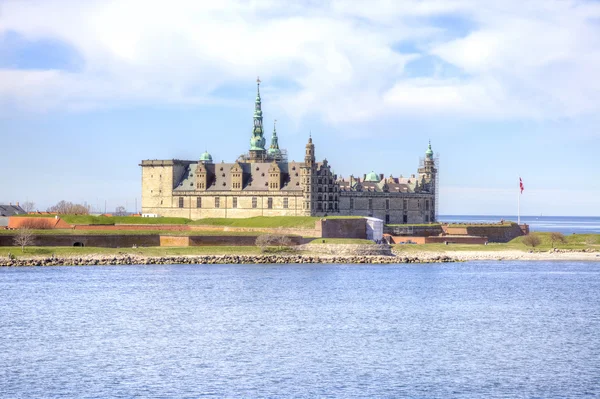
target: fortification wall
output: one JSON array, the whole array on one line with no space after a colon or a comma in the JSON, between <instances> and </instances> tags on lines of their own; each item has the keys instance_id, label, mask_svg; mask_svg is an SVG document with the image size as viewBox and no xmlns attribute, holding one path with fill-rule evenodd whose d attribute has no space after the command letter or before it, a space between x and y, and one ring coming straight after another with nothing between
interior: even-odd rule
<instances>
[{"instance_id":1,"label":"fortification wall","mask_svg":"<svg viewBox=\"0 0 600 399\"><path fill-rule=\"evenodd\" d=\"M524 234L523 229L515 223L510 224L500 224L496 226L492 225L469 225L452 227L444 226L444 232L448 235L462 235L487 237L489 242L494 242L505 243L511 241L511 240Z\"/></svg>"},{"instance_id":2,"label":"fortification wall","mask_svg":"<svg viewBox=\"0 0 600 399\"><path fill-rule=\"evenodd\" d=\"M419 237L437 236L443 234L443 230L441 225L421 226L405 226L401 225L397 226L390 226L386 225L384 228L384 233L396 236L421 236Z\"/></svg>"},{"instance_id":3,"label":"fortification wall","mask_svg":"<svg viewBox=\"0 0 600 399\"><path fill-rule=\"evenodd\" d=\"M92 247L104 247L113 248L139 246L160 246L160 237L157 235L36 235L34 238L34 246L75 246L77 243ZM13 246L13 236L3 236L0 236L0 246Z\"/></svg>"},{"instance_id":4,"label":"fortification wall","mask_svg":"<svg viewBox=\"0 0 600 399\"><path fill-rule=\"evenodd\" d=\"M316 229L321 232L320 237L327 238L352 238L367 239L367 228L366 219L362 218L340 219L330 219L324 218L316 221Z\"/></svg>"}]
</instances>

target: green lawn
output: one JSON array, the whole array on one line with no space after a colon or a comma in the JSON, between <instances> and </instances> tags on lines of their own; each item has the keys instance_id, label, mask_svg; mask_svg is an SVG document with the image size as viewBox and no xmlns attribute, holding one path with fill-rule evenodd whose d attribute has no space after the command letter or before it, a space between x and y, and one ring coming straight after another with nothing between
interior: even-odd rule
<instances>
[{"instance_id":1,"label":"green lawn","mask_svg":"<svg viewBox=\"0 0 600 399\"><path fill-rule=\"evenodd\" d=\"M373 241L365 239L340 238L321 238L310 241L310 244L363 244L370 245L375 244Z\"/></svg>"},{"instance_id":2,"label":"green lawn","mask_svg":"<svg viewBox=\"0 0 600 399\"><path fill-rule=\"evenodd\" d=\"M274 216L270 217L262 216L257 217L247 218L207 218L196 220L190 223L194 225L229 226L235 227L258 228L276 228L280 227L285 228L298 228L313 229L317 220L321 219L321 217L299 216ZM324 219L339 219L362 218L357 216L329 216Z\"/></svg>"},{"instance_id":3,"label":"green lawn","mask_svg":"<svg viewBox=\"0 0 600 399\"><path fill-rule=\"evenodd\" d=\"M66 222L70 224L83 225L103 225L126 224L170 224L183 225L188 224L191 220L186 218L168 217L149 218L130 216L110 216L76 215L61 215L60 217Z\"/></svg>"},{"instance_id":4,"label":"green lawn","mask_svg":"<svg viewBox=\"0 0 600 399\"><path fill-rule=\"evenodd\" d=\"M200 246L196 247L154 247L132 248L112 248L90 247L26 247L24 254L19 247L0 247L0 257L4 257L11 253L17 257L44 256L74 256L97 255L124 255L165 256L188 255L223 255L228 254L249 255L260 254L260 248L253 246Z\"/></svg>"},{"instance_id":5,"label":"green lawn","mask_svg":"<svg viewBox=\"0 0 600 399\"><path fill-rule=\"evenodd\" d=\"M443 251L492 251L515 250L527 251L531 250L536 251L547 251L553 248L550 238L551 233L541 232L539 233L531 233L540 237L541 241L540 245L533 247L522 244L523 236L518 237L507 243L490 243L487 245L461 244L452 244L448 245L442 244L427 244L423 245L405 244L397 244L394 250L408 253L413 252L430 251L434 252ZM554 247L560 249L582 249L591 248L600 250L600 234L575 234L566 236L565 235L566 243L555 243Z\"/></svg>"}]
</instances>

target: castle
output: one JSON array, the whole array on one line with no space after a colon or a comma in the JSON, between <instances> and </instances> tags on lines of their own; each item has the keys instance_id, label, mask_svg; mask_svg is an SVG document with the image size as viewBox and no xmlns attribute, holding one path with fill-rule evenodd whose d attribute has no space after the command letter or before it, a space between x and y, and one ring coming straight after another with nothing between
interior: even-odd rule
<instances>
[{"instance_id":1,"label":"castle","mask_svg":"<svg viewBox=\"0 0 600 399\"><path fill-rule=\"evenodd\" d=\"M270 146L266 148L260 92L260 80L257 80L257 94L255 102L254 121L249 152L232 163L215 163L208 152L203 153L197 161L183 160L143 160L141 164L142 170L142 213L196 219L213 217L240 218L258 216L313 216L346 215L372 216L384 220L386 224L417 224L434 222L436 218L437 192L436 181L437 170L430 142L418 171L418 176L385 178L383 174L369 173L360 178L341 179L334 174L327 160L317 163L312 138L306 144L304 162L288 162L286 151L279 148L277 133L274 125Z\"/></svg>"}]
</instances>

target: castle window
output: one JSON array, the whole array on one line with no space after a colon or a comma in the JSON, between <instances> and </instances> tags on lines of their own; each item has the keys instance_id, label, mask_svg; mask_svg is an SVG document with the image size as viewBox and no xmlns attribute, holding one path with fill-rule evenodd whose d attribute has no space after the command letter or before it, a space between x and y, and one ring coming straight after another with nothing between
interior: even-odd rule
<instances>
[{"instance_id":1,"label":"castle window","mask_svg":"<svg viewBox=\"0 0 600 399\"><path fill-rule=\"evenodd\" d=\"M163 200L162 201L161 199L160 204L163 205Z\"/></svg>"},{"instance_id":2,"label":"castle window","mask_svg":"<svg viewBox=\"0 0 600 399\"><path fill-rule=\"evenodd\" d=\"M220 208L220 197L215 197L215 208Z\"/></svg>"},{"instance_id":3,"label":"castle window","mask_svg":"<svg viewBox=\"0 0 600 399\"><path fill-rule=\"evenodd\" d=\"M183 197L179 197L178 204L179 208L183 208L184 206L184 199Z\"/></svg>"},{"instance_id":4,"label":"castle window","mask_svg":"<svg viewBox=\"0 0 600 399\"><path fill-rule=\"evenodd\" d=\"M202 206L202 197L197 197L196 202L196 206L197 208L201 208Z\"/></svg>"},{"instance_id":5,"label":"castle window","mask_svg":"<svg viewBox=\"0 0 600 399\"><path fill-rule=\"evenodd\" d=\"M404 214L403 217L403 222L404 224L408 223L408 218L406 214Z\"/></svg>"},{"instance_id":6,"label":"castle window","mask_svg":"<svg viewBox=\"0 0 600 399\"><path fill-rule=\"evenodd\" d=\"M403 209L407 210L406 209L408 208L407 204L407 200L405 198L403 201Z\"/></svg>"},{"instance_id":7,"label":"castle window","mask_svg":"<svg viewBox=\"0 0 600 399\"><path fill-rule=\"evenodd\" d=\"M425 208L428 212L429 210L429 206L430 208L429 204L429 200L426 200L425 203Z\"/></svg>"},{"instance_id":8,"label":"castle window","mask_svg":"<svg viewBox=\"0 0 600 399\"><path fill-rule=\"evenodd\" d=\"M425 222L428 223L429 221L429 215L425 215Z\"/></svg>"},{"instance_id":9,"label":"castle window","mask_svg":"<svg viewBox=\"0 0 600 399\"><path fill-rule=\"evenodd\" d=\"M350 209L353 210L354 208L354 198L350 198Z\"/></svg>"},{"instance_id":10,"label":"castle window","mask_svg":"<svg viewBox=\"0 0 600 399\"><path fill-rule=\"evenodd\" d=\"M272 209L273 207L273 198L268 198L268 209Z\"/></svg>"},{"instance_id":11,"label":"castle window","mask_svg":"<svg viewBox=\"0 0 600 399\"><path fill-rule=\"evenodd\" d=\"M389 199L386 199L386 210L389 210L390 208L390 203Z\"/></svg>"},{"instance_id":12,"label":"castle window","mask_svg":"<svg viewBox=\"0 0 600 399\"><path fill-rule=\"evenodd\" d=\"M318 200L321 201L322 200L322 196L320 195L318 195Z\"/></svg>"},{"instance_id":13,"label":"castle window","mask_svg":"<svg viewBox=\"0 0 600 399\"><path fill-rule=\"evenodd\" d=\"M389 224L390 222L390 215L385 215L385 224Z\"/></svg>"},{"instance_id":14,"label":"castle window","mask_svg":"<svg viewBox=\"0 0 600 399\"><path fill-rule=\"evenodd\" d=\"M337 212L338 208L338 204L337 201L334 205L334 208Z\"/></svg>"},{"instance_id":15,"label":"castle window","mask_svg":"<svg viewBox=\"0 0 600 399\"><path fill-rule=\"evenodd\" d=\"M417 201L418 209L422 208L421 207L421 201L419 200Z\"/></svg>"},{"instance_id":16,"label":"castle window","mask_svg":"<svg viewBox=\"0 0 600 399\"><path fill-rule=\"evenodd\" d=\"M373 209L373 206L372 199L368 199L368 209L371 210Z\"/></svg>"},{"instance_id":17,"label":"castle window","mask_svg":"<svg viewBox=\"0 0 600 399\"><path fill-rule=\"evenodd\" d=\"M317 204L317 210L322 210L322 204L323 203L319 202Z\"/></svg>"},{"instance_id":18,"label":"castle window","mask_svg":"<svg viewBox=\"0 0 600 399\"><path fill-rule=\"evenodd\" d=\"M286 209L288 208L288 198L286 197L287 198L283 198L283 208Z\"/></svg>"},{"instance_id":19,"label":"castle window","mask_svg":"<svg viewBox=\"0 0 600 399\"><path fill-rule=\"evenodd\" d=\"M252 197L252 208L257 208L257 197Z\"/></svg>"},{"instance_id":20,"label":"castle window","mask_svg":"<svg viewBox=\"0 0 600 399\"><path fill-rule=\"evenodd\" d=\"M237 197L233 197L232 200L232 206L233 208L237 208L238 200L238 198Z\"/></svg>"}]
</instances>

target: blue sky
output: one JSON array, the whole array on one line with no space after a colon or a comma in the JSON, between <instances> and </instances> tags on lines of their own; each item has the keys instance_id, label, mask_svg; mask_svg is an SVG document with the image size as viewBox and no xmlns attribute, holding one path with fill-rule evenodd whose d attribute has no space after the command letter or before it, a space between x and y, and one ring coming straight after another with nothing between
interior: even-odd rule
<instances>
[{"instance_id":1,"label":"blue sky","mask_svg":"<svg viewBox=\"0 0 600 399\"><path fill-rule=\"evenodd\" d=\"M414 173L430 139L440 158L441 214L516 214L519 175L527 187L521 199L522 215L600 215L600 78L600 3L591 1L502 1L448 0L283 2L279 1L194 1L88 0L4 0L0 5L0 130L1 144L0 202L34 201L41 210L62 199L89 203L100 209L140 205L140 160L145 159L197 159L206 148L216 161L231 161L249 148L256 76L260 75L267 137L276 118L281 147L288 149L290 159L301 160L308 135L312 130L318 158L327 158L339 176L360 176L371 171L397 176Z\"/></svg>"}]
</instances>

